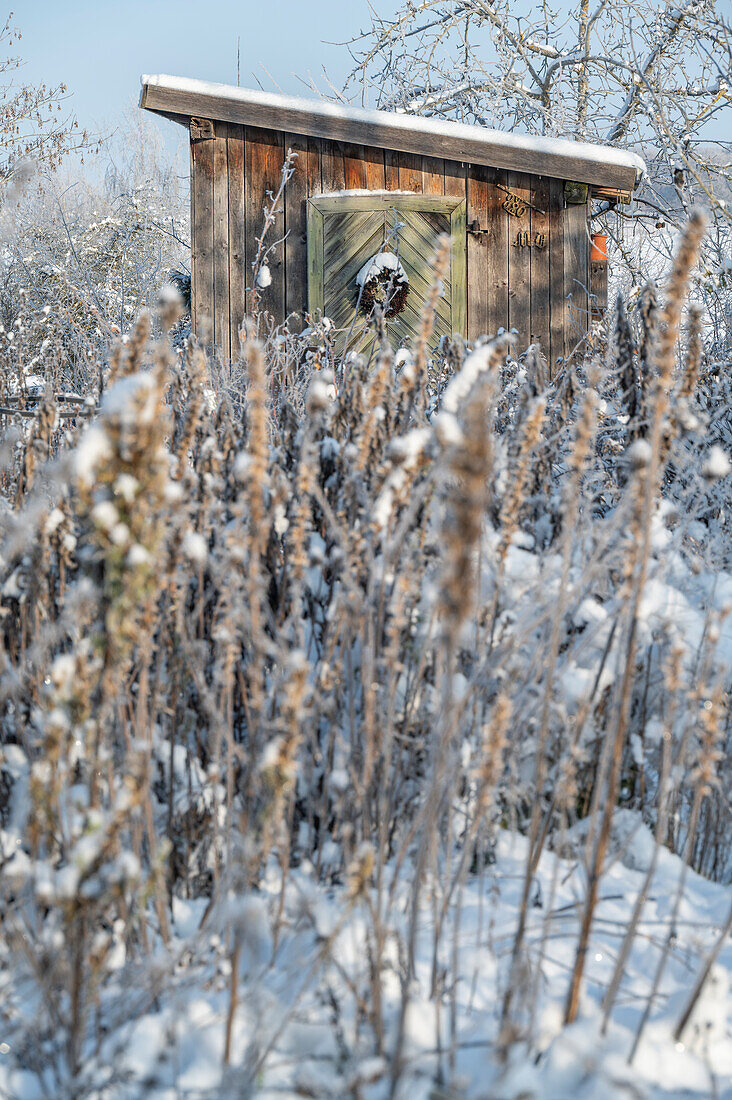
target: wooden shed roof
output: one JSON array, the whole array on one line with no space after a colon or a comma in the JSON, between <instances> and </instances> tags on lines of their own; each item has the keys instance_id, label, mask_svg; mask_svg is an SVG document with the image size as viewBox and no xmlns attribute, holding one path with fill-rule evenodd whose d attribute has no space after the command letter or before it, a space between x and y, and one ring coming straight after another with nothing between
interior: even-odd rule
<instances>
[{"instance_id":1,"label":"wooden shed roof","mask_svg":"<svg viewBox=\"0 0 732 1100\"><path fill-rule=\"evenodd\" d=\"M608 146L516 134L433 118L346 106L328 101L311 100L168 75L143 75L140 106L185 124L194 116L413 153L431 155L459 161L575 181L628 192L634 189L646 169L642 159L633 153Z\"/></svg>"}]
</instances>

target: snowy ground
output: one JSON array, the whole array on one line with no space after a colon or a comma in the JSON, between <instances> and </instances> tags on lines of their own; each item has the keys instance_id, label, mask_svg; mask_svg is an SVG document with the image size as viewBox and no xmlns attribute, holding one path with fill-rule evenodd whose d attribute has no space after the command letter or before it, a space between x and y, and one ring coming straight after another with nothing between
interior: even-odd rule
<instances>
[{"instance_id":1,"label":"snowy ground","mask_svg":"<svg viewBox=\"0 0 732 1100\"><path fill-rule=\"evenodd\" d=\"M615 859L602 881L579 1023L562 1030L561 1014L576 942L577 914L585 893L580 863L544 853L533 894L529 929L532 964L524 978L540 982L534 1031L542 1054L535 1064L518 1044L508 1068L500 1068L491 1053L519 901L526 853L526 839L509 833L500 835L496 863L466 882L460 915L456 1058L452 1089L438 1084L448 1078L450 984L436 1001L428 999L432 958L432 900L426 892L416 977L405 1028L408 1072L398 1095L403 1100L442 1098L513 1100L630 1097L675 1100L685 1097L732 1097L732 942L723 949L682 1043L675 1044L671 1034L702 958L719 933L730 903L730 890L689 872L659 1005L654 1009L632 1069L625 1060L668 926L682 862L663 850L606 1038L599 1037L599 1006L653 842L642 825L632 836L621 813L622 832ZM94 1095L119 1098L155 1097L161 1100L255 1096L270 1100L307 1096L383 1100L389 1095L388 1061L376 1056L370 1027L354 1009L354 993L367 993L367 907L361 902L349 916L345 888L317 888L307 866L293 871L287 897L285 930L275 948L270 917L278 903L279 883L272 877L271 894L252 897L226 913L206 912L206 900L175 902L173 951L159 954L136 978L125 970L118 1011L128 1019L88 1068L102 1080L114 1069L118 1080ZM230 971L223 929L237 927L242 942L240 999L233 1030L231 1070L221 1078ZM386 1049L395 1033L400 1000L397 966L387 967L383 980ZM4 1076L0 1067L0 1088L26 1100L44 1095L31 1077ZM455 925L446 928L440 960L450 975ZM143 989L156 981L163 995L153 1004ZM393 924L407 898L407 891L395 902ZM396 964L399 952L394 939L386 957Z\"/></svg>"}]
</instances>

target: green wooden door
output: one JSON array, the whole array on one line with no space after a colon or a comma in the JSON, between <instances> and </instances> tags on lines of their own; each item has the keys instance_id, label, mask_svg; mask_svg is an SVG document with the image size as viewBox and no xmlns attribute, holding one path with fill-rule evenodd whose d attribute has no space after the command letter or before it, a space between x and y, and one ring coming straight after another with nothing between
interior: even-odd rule
<instances>
[{"instance_id":1,"label":"green wooden door","mask_svg":"<svg viewBox=\"0 0 732 1100\"><path fill-rule=\"evenodd\" d=\"M358 273L371 258L385 250L396 256L409 281L404 311L386 320L391 347L416 344L420 314L433 280L431 265L439 236L447 232L453 239L450 265L437 306L433 339L433 345L444 335L466 334L466 244L465 201L455 197L374 192L370 195L336 195L313 198L308 201L308 309L313 318L322 313L332 320L336 329L336 348L340 355L344 349L365 351L373 339L373 328L359 307Z\"/></svg>"}]
</instances>

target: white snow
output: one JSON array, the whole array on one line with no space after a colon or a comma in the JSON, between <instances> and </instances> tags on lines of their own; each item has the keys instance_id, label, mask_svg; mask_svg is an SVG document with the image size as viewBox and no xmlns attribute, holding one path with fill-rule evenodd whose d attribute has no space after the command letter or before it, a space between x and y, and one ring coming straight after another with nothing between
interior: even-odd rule
<instances>
[{"instance_id":1,"label":"white snow","mask_svg":"<svg viewBox=\"0 0 732 1100\"><path fill-rule=\"evenodd\" d=\"M382 189L340 189L327 192L322 192L312 196L313 199L322 198L345 197L367 197L383 195L413 195L418 193L411 190L395 189L396 190Z\"/></svg>"},{"instance_id":2,"label":"white snow","mask_svg":"<svg viewBox=\"0 0 732 1100\"><path fill-rule=\"evenodd\" d=\"M447 448L462 445L464 438L463 433L456 416L452 412L442 411L434 418L432 422L435 434L441 446Z\"/></svg>"},{"instance_id":3,"label":"white snow","mask_svg":"<svg viewBox=\"0 0 732 1100\"><path fill-rule=\"evenodd\" d=\"M125 473L121 473L116 479L114 486L115 494L119 495L128 504L132 503L139 488L139 483L133 475Z\"/></svg>"},{"instance_id":4,"label":"white snow","mask_svg":"<svg viewBox=\"0 0 732 1100\"><path fill-rule=\"evenodd\" d=\"M142 87L157 87L239 103L245 106L273 108L288 115L288 127L295 132L308 132L309 116L316 115L322 118L377 126L394 134L394 141L398 143L399 135L408 133L413 141L414 135L421 134L467 142L477 142L485 146L487 159L491 147L537 153L546 157L558 157L571 162L584 162L599 167L613 165L635 169L637 184L646 172L645 162L637 154L612 147L549 137L538 137L506 132L445 120L353 107L322 100L311 100L195 79L159 74L141 76Z\"/></svg>"},{"instance_id":5,"label":"white snow","mask_svg":"<svg viewBox=\"0 0 732 1100\"><path fill-rule=\"evenodd\" d=\"M95 505L92 510L91 517L94 524L103 531L111 531L119 520L119 514L114 504L110 501L101 501Z\"/></svg>"},{"instance_id":6,"label":"white snow","mask_svg":"<svg viewBox=\"0 0 732 1100\"><path fill-rule=\"evenodd\" d=\"M138 568L149 563L151 559L149 552L140 544L134 544L129 550L125 558L126 563L129 568Z\"/></svg>"},{"instance_id":7,"label":"white snow","mask_svg":"<svg viewBox=\"0 0 732 1100\"><path fill-rule=\"evenodd\" d=\"M130 534L129 528L125 523L121 522L116 524L109 533L110 540L113 544L121 547L126 545L128 543Z\"/></svg>"},{"instance_id":8,"label":"white snow","mask_svg":"<svg viewBox=\"0 0 732 1100\"><path fill-rule=\"evenodd\" d=\"M172 283L164 283L161 287L158 293L158 304L161 306L180 306L182 303L181 293L176 285Z\"/></svg>"},{"instance_id":9,"label":"white snow","mask_svg":"<svg viewBox=\"0 0 732 1100\"><path fill-rule=\"evenodd\" d=\"M626 456L630 464L633 468L640 469L649 465L652 457L652 452L650 444L646 439L637 439L627 449Z\"/></svg>"},{"instance_id":10,"label":"white snow","mask_svg":"<svg viewBox=\"0 0 732 1100\"><path fill-rule=\"evenodd\" d=\"M307 407L310 412L324 411L329 407L335 396L335 391L332 385L316 375L312 380L308 389L307 402Z\"/></svg>"},{"instance_id":11,"label":"white snow","mask_svg":"<svg viewBox=\"0 0 732 1100\"><path fill-rule=\"evenodd\" d=\"M121 379L105 392L101 406L102 413L108 417L118 418L124 426L133 426L152 422L157 413L157 398L154 377L149 373L136 373Z\"/></svg>"},{"instance_id":12,"label":"white snow","mask_svg":"<svg viewBox=\"0 0 732 1100\"><path fill-rule=\"evenodd\" d=\"M74 466L77 477L81 483L90 484L94 479L97 468L100 464L111 456L112 450L110 441L103 427L96 425L90 425L83 434L76 448L74 455Z\"/></svg>"},{"instance_id":13,"label":"white snow","mask_svg":"<svg viewBox=\"0 0 732 1100\"><path fill-rule=\"evenodd\" d=\"M182 547L184 553L188 560L198 565L205 564L208 556L208 549L205 538L199 533L191 531L186 534L183 540Z\"/></svg>"},{"instance_id":14,"label":"white snow","mask_svg":"<svg viewBox=\"0 0 732 1100\"><path fill-rule=\"evenodd\" d=\"M408 283L408 277L396 255L389 252L381 252L370 258L360 269L356 277L357 286L362 286L371 279L376 277L386 270L394 273L394 282L400 284Z\"/></svg>"},{"instance_id":15,"label":"white snow","mask_svg":"<svg viewBox=\"0 0 732 1100\"><path fill-rule=\"evenodd\" d=\"M378 528L385 529L392 514L395 501L407 481L407 472L416 466L422 453L432 437L432 430L428 428L414 428L400 439L397 446L397 441L390 447L390 457L396 465L390 472L376 501L373 512L373 521Z\"/></svg>"},{"instance_id":16,"label":"white snow","mask_svg":"<svg viewBox=\"0 0 732 1100\"><path fill-rule=\"evenodd\" d=\"M54 533L63 521L64 517L63 512L58 508L53 508L49 514L44 525L44 532L46 535L50 535Z\"/></svg>"},{"instance_id":17,"label":"white snow","mask_svg":"<svg viewBox=\"0 0 732 1100\"><path fill-rule=\"evenodd\" d=\"M732 470L732 464L728 456L720 446L714 445L710 450L703 468L704 476L712 480L726 477Z\"/></svg>"},{"instance_id":18,"label":"white snow","mask_svg":"<svg viewBox=\"0 0 732 1100\"><path fill-rule=\"evenodd\" d=\"M251 970L264 964L271 955L271 938L269 921L265 899L255 894L250 894L240 898L232 899L228 902L226 916L246 954L243 960L243 970Z\"/></svg>"},{"instance_id":19,"label":"white snow","mask_svg":"<svg viewBox=\"0 0 732 1100\"><path fill-rule=\"evenodd\" d=\"M457 413L480 375L491 369L497 361L494 345L489 342L478 347L467 357L459 373L453 377L444 392L441 405L442 410L452 414Z\"/></svg>"},{"instance_id":20,"label":"white snow","mask_svg":"<svg viewBox=\"0 0 732 1100\"><path fill-rule=\"evenodd\" d=\"M729 890L689 871L663 983L632 1068L626 1060L664 940L682 861L662 847L622 980L619 1001L606 1035L600 1033L601 1004L619 948L619 936L643 883L653 841L637 813L619 812L590 940L579 1020L564 1028L562 1017L586 883L582 860L542 853L527 918L526 981L537 975L536 1056L527 1057L524 1044L515 1043L504 1066L494 1053L519 906L528 841L515 833L500 830L493 864L466 879L459 908L451 906L436 963L450 966L453 940L461 953L455 1001L455 1070L463 1100L639 1100L676 1100L710 1096L710 1069L714 1072L715 1096L728 1097L732 1088L729 971L732 947L725 945L680 1043L672 1037L693 975L720 932L729 906ZM285 896L285 921L274 953L271 922L278 906L280 877L271 873L259 892L225 899L204 921L208 899L173 899L171 945L157 965L176 977L175 995L130 1012L129 1023L102 1039L101 1058L113 1056L120 1073L130 1075L123 1094L161 1100L183 1096L212 1096L246 1095L262 1100L293 1100L302 1095L339 1100L357 1090L364 1100L382 1100L388 1093L391 1048L398 1024L401 992L399 947L408 931L409 882L397 882L389 911L381 980L385 1057L376 1057L368 1028L360 1025L351 991L368 987L371 925L366 903L356 908L346 924L347 886L319 886L308 861L290 870ZM439 1012L430 991L433 960L433 899L426 895L419 911L414 973L405 1023L406 1072L399 1097L423 1100L433 1097L449 1009ZM234 1020L231 1070L221 1069L230 970L227 931L240 944L240 994ZM37 861L34 878L38 900L49 901L67 892L66 876ZM0 1058L0 1090L26 1098L30 1079L12 1071L10 1059ZM192 981L178 961L192 953L204 982ZM244 1084L253 1059L266 1048L270 1051L247 1091ZM124 852L118 863L120 880L135 876L137 866ZM394 874L394 863L384 867L387 894ZM341 1032L350 1038L348 1058L338 1042ZM334 936L329 951L316 961L327 936ZM338 854L327 848L324 863Z\"/></svg>"}]
</instances>

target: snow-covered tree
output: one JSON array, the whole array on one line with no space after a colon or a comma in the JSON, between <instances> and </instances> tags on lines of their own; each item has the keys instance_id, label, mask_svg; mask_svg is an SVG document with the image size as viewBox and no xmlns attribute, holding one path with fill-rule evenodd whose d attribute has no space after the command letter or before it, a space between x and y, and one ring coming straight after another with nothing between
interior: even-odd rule
<instances>
[{"instance_id":1,"label":"snow-covered tree","mask_svg":"<svg viewBox=\"0 0 732 1100\"><path fill-rule=\"evenodd\" d=\"M633 148L647 159L648 175L630 208L617 207L609 218L607 202L594 206L599 225L615 239L615 253L636 285L645 281L654 257L660 274L672 252L672 234L662 230L679 225L699 200L709 209L712 225L702 264L702 289L707 292L717 347L729 342L729 254L732 229L729 118L732 101L732 33L717 0L686 0L678 5L658 0L580 0L569 9L545 2L519 7L509 0L406 0L393 15L373 15L372 26L349 44L356 63L346 85L346 94L378 108L451 119L521 132L577 138Z\"/></svg>"},{"instance_id":2,"label":"snow-covered tree","mask_svg":"<svg viewBox=\"0 0 732 1100\"><path fill-rule=\"evenodd\" d=\"M0 182L7 197L7 184L41 167L55 170L70 151L82 151L92 144L89 134L80 128L73 112L67 108L67 86L63 83L54 85L26 83L16 78L22 67L22 61L17 52L18 44L22 36L10 13L0 30L0 51L6 54L0 58Z\"/></svg>"},{"instance_id":3,"label":"snow-covered tree","mask_svg":"<svg viewBox=\"0 0 732 1100\"><path fill-rule=\"evenodd\" d=\"M11 332L14 348L5 349L21 371L37 373L39 362L56 362L56 377L65 384L80 387L93 377L112 340L128 332L141 311L155 304L160 287L174 269L184 268L190 256L187 193L174 157L165 149L156 123L136 112L103 147L107 168L102 178L71 167L50 174L39 188L30 188L4 220L4 251L0 279L0 347Z\"/></svg>"}]
</instances>

